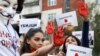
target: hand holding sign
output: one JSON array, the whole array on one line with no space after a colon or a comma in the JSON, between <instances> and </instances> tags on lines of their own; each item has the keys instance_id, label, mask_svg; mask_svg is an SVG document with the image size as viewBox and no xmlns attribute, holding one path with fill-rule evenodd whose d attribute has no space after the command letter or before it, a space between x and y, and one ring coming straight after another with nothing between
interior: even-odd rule
<instances>
[{"instance_id":1,"label":"hand holding sign","mask_svg":"<svg viewBox=\"0 0 100 56\"><path fill-rule=\"evenodd\" d=\"M54 46L59 46L63 44L63 37L64 31L64 27L61 26L61 28L60 26L54 34Z\"/></svg>"},{"instance_id":2,"label":"hand holding sign","mask_svg":"<svg viewBox=\"0 0 100 56\"><path fill-rule=\"evenodd\" d=\"M87 17L89 14L89 12L87 4L86 4L82 1L78 1L77 3L78 9L78 13L84 17Z\"/></svg>"},{"instance_id":3,"label":"hand holding sign","mask_svg":"<svg viewBox=\"0 0 100 56\"><path fill-rule=\"evenodd\" d=\"M46 31L48 34L52 34L54 31L55 27L53 22L52 21L48 21L47 28L46 26Z\"/></svg>"}]
</instances>

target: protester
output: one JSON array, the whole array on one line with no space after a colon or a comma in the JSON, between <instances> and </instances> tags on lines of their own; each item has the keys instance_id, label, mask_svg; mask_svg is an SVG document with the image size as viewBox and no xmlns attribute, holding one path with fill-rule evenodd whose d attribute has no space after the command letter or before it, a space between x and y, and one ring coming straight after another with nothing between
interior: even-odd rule
<instances>
[{"instance_id":1,"label":"protester","mask_svg":"<svg viewBox=\"0 0 100 56\"><path fill-rule=\"evenodd\" d=\"M19 45L18 38L19 40L18 34L17 34L15 30L14 32L14 30L11 24L10 25L10 20L13 18L16 13L20 13L22 9L24 0L12 0L14 1L10 0L0 0L0 56L20 56L19 53L18 49Z\"/></svg>"},{"instance_id":2,"label":"protester","mask_svg":"<svg viewBox=\"0 0 100 56\"><path fill-rule=\"evenodd\" d=\"M82 46L85 47L89 47L89 36L88 38L89 30L89 21L88 16L89 18L89 12L88 5L82 1L78 1L77 3L78 11L77 11L82 18L83 22L82 37Z\"/></svg>"},{"instance_id":3,"label":"protester","mask_svg":"<svg viewBox=\"0 0 100 56\"><path fill-rule=\"evenodd\" d=\"M80 40L74 36L72 35L67 35L67 38L66 36L63 44L60 48L59 53L58 52L57 56L65 56L67 51L67 47L69 43L70 44L80 46L81 44Z\"/></svg>"},{"instance_id":4,"label":"protester","mask_svg":"<svg viewBox=\"0 0 100 56\"><path fill-rule=\"evenodd\" d=\"M68 44L78 45L78 46L82 45L84 47L89 47L89 38L88 40L89 36L88 38L89 26L89 18L88 20L89 13L87 5L83 2L81 1L80 1L77 3L78 5L77 4L78 8L78 12L82 18L83 22L82 36L82 42L78 41L80 40L74 36L70 34L65 34L65 39L64 43L62 47L62 51L59 52L57 56L65 56L67 52L67 48Z\"/></svg>"},{"instance_id":5,"label":"protester","mask_svg":"<svg viewBox=\"0 0 100 56\"><path fill-rule=\"evenodd\" d=\"M44 39L44 35L42 31L43 30L37 29L30 29L27 33L24 38L23 45L21 50L21 54L26 53L30 53L41 47L43 44ZM31 50L32 49L34 50Z\"/></svg>"},{"instance_id":6,"label":"protester","mask_svg":"<svg viewBox=\"0 0 100 56\"><path fill-rule=\"evenodd\" d=\"M25 35L24 42L21 50L21 56L44 56L47 55L48 52L50 52L50 50L52 50L54 48L54 45L53 44L49 44L49 45L43 46L44 43L44 34L40 28L39 29L31 29L27 32L26 36ZM42 46L43 46L43 47Z\"/></svg>"},{"instance_id":7,"label":"protester","mask_svg":"<svg viewBox=\"0 0 100 56\"><path fill-rule=\"evenodd\" d=\"M59 53L57 54L57 56L65 56L67 51L67 46L68 46L68 44L73 44L73 45L81 46L83 42L80 41L78 38L72 35L72 33L70 31L65 31L64 38L65 39L63 45L60 47L60 50ZM85 36L87 36L87 32L88 30L87 29L89 25L88 25L89 21L88 21L88 18L85 18L85 17L83 18L83 23L84 25L83 25L83 34L84 36L83 39L85 38ZM87 46L86 44L85 46ZM85 32L84 31L85 31ZM84 34L85 34L85 35Z\"/></svg>"}]
</instances>

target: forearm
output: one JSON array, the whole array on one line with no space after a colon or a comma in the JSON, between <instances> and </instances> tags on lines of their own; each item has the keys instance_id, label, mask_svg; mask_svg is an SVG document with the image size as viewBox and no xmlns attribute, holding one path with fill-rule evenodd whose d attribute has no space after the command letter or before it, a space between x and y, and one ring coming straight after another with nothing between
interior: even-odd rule
<instances>
[{"instance_id":1,"label":"forearm","mask_svg":"<svg viewBox=\"0 0 100 56\"><path fill-rule=\"evenodd\" d=\"M25 53L20 56L44 56L48 54L51 50L55 48L53 45L54 44L49 44L51 45L44 46L35 51L31 53Z\"/></svg>"},{"instance_id":2,"label":"forearm","mask_svg":"<svg viewBox=\"0 0 100 56\"><path fill-rule=\"evenodd\" d=\"M89 21L88 20L83 22L83 26L82 37L82 46L87 47L89 47L89 39L88 35L89 31Z\"/></svg>"},{"instance_id":3,"label":"forearm","mask_svg":"<svg viewBox=\"0 0 100 56\"><path fill-rule=\"evenodd\" d=\"M37 50L36 51L36 56L42 56L46 55L52 50L55 48L53 44L49 44L51 45L44 46L40 48Z\"/></svg>"}]
</instances>

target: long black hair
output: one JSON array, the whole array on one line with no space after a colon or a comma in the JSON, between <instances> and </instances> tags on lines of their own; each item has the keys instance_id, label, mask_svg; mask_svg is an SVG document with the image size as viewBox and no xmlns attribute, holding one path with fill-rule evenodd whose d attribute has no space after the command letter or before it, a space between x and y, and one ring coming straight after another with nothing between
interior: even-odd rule
<instances>
[{"instance_id":1,"label":"long black hair","mask_svg":"<svg viewBox=\"0 0 100 56\"><path fill-rule=\"evenodd\" d=\"M65 38L63 45L62 51L66 54L67 50L66 46L66 42L67 38ZM81 44L80 40L76 37L72 35L68 35L69 38L70 36L76 40L78 44L79 47Z\"/></svg>"},{"instance_id":2,"label":"long black hair","mask_svg":"<svg viewBox=\"0 0 100 56\"><path fill-rule=\"evenodd\" d=\"M38 32L44 33L43 32L40 28L36 29L31 28L26 34L24 38L23 46L22 47L20 52L22 53L20 54L26 53L30 53L31 52L30 49L31 51L30 46L27 42L28 39L29 41L32 37L33 36Z\"/></svg>"}]
</instances>

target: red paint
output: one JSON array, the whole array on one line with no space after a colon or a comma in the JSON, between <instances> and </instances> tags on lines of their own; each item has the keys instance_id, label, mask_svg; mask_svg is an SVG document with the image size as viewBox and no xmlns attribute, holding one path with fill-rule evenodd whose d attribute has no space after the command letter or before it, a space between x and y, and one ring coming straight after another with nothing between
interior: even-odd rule
<instances>
[{"instance_id":1,"label":"red paint","mask_svg":"<svg viewBox=\"0 0 100 56\"><path fill-rule=\"evenodd\" d=\"M79 56L78 53L75 53L75 56Z\"/></svg>"},{"instance_id":2,"label":"red paint","mask_svg":"<svg viewBox=\"0 0 100 56\"><path fill-rule=\"evenodd\" d=\"M68 22L68 20L66 19L63 21Z\"/></svg>"},{"instance_id":3,"label":"red paint","mask_svg":"<svg viewBox=\"0 0 100 56\"><path fill-rule=\"evenodd\" d=\"M34 52L35 51L37 50L33 48L30 48L30 53Z\"/></svg>"},{"instance_id":4,"label":"red paint","mask_svg":"<svg viewBox=\"0 0 100 56\"><path fill-rule=\"evenodd\" d=\"M83 16L88 16L89 12L87 4L82 1L78 1L77 3L78 9L78 13Z\"/></svg>"},{"instance_id":5,"label":"red paint","mask_svg":"<svg viewBox=\"0 0 100 56\"><path fill-rule=\"evenodd\" d=\"M53 22L52 21L48 21L48 23L46 27L46 31L48 34L52 34L54 32L55 26Z\"/></svg>"},{"instance_id":6,"label":"red paint","mask_svg":"<svg viewBox=\"0 0 100 56\"><path fill-rule=\"evenodd\" d=\"M54 45L57 46L61 46L63 43L63 39L64 29L61 25L61 28L60 26L54 34Z\"/></svg>"}]
</instances>

